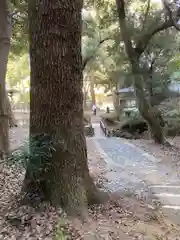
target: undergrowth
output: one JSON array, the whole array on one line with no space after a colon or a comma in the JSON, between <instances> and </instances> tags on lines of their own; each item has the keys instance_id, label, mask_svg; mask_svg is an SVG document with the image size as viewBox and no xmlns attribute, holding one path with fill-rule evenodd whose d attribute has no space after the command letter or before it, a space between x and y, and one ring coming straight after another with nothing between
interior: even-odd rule
<instances>
[{"instance_id":1,"label":"undergrowth","mask_svg":"<svg viewBox=\"0 0 180 240\"><path fill-rule=\"evenodd\" d=\"M68 238L64 233L61 227L59 227L56 232L55 236L55 240L68 240Z\"/></svg>"},{"instance_id":2,"label":"undergrowth","mask_svg":"<svg viewBox=\"0 0 180 240\"><path fill-rule=\"evenodd\" d=\"M15 164L23 166L26 170L27 166L31 168L32 172L38 171L36 170L44 168L43 169L49 166L53 151L55 151L51 140L48 134L40 134L35 136L30 139L27 139L24 143L20 148L13 151L10 156L8 160L8 164Z\"/></svg>"}]
</instances>

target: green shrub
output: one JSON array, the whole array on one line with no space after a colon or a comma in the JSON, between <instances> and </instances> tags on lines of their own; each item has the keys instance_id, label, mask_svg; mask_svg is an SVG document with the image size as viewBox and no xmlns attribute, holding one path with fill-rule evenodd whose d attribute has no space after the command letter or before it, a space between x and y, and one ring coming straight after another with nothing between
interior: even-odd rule
<instances>
[{"instance_id":1,"label":"green shrub","mask_svg":"<svg viewBox=\"0 0 180 240\"><path fill-rule=\"evenodd\" d=\"M52 156L53 151L55 151L55 150L48 134L38 134L29 141L30 140L25 141L25 142L22 147L12 152L8 162L12 164L21 164L26 169L28 165L32 170L33 174L40 170L40 169L44 169L48 168L51 163L50 160Z\"/></svg>"},{"instance_id":2,"label":"green shrub","mask_svg":"<svg viewBox=\"0 0 180 240\"><path fill-rule=\"evenodd\" d=\"M58 228L58 229L55 236L55 240L68 240L68 238L64 233L61 228Z\"/></svg>"},{"instance_id":3,"label":"green shrub","mask_svg":"<svg viewBox=\"0 0 180 240\"><path fill-rule=\"evenodd\" d=\"M174 109L166 112L164 112L163 116L165 123L165 132L167 135L168 136L173 136L180 135L180 113L179 109Z\"/></svg>"}]
</instances>

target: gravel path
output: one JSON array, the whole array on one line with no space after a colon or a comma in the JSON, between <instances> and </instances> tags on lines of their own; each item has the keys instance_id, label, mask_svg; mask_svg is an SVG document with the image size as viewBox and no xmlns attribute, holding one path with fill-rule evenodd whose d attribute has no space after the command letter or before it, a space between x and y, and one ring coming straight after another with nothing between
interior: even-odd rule
<instances>
[{"instance_id":1,"label":"gravel path","mask_svg":"<svg viewBox=\"0 0 180 240\"><path fill-rule=\"evenodd\" d=\"M156 199L160 200L163 209L165 213L172 217L175 222L180 222L180 182L175 172L169 166L163 165L161 161L134 145L123 139L113 137L109 138L105 138L99 128L99 124L95 123L93 125L96 134L94 138L95 143L100 152L102 153L106 162L112 170L106 176L108 180L107 187L112 191L123 191L123 190L141 194L146 197L151 198L151 200Z\"/></svg>"}]
</instances>

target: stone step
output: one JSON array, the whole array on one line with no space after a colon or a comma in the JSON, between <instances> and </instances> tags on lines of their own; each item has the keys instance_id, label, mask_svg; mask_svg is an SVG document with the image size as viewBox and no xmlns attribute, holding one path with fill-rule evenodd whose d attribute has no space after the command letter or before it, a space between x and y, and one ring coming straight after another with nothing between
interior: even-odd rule
<instances>
[{"instance_id":1,"label":"stone step","mask_svg":"<svg viewBox=\"0 0 180 240\"><path fill-rule=\"evenodd\" d=\"M159 193L167 193L171 194L169 193L176 194L180 194L180 185L175 186L177 185L151 185L153 186L149 186L150 193L154 194Z\"/></svg>"},{"instance_id":2,"label":"stone step","mask_svg":"<svg viewBox=\"0 0 180 240\"><path fill-rule=\"evenodd\" d=\"M164 216L165 216L169 219L176 224L178 224L179 226L180 222L180 206L175 206L177 205L173 206L174 205L170 206L172 205L166 205L162 207L162 209Z\"/></svg>"},{"instance_id":3,"label":"stone step","mask_svg":"<svg viewBox=\"0 0 180 240\"><path fill-rule=\"evenodd\" d=\"M156 199L160 199L162 205L178 206L180 206L180 194L176 194L164 193L160 193L158 194L153 194L153 195Z\"/></svg>"}]
</instances>

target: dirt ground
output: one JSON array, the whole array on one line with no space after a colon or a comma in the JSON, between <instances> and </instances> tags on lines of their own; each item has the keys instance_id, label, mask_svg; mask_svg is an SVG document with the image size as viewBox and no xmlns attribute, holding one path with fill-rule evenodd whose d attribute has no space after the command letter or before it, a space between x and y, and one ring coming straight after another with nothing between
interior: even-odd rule
<instances>
[{"instance_id":1,"label":"dirt ground","mask_svg":"<svg viewBox=\"0 0 180 240\"><path fill-rule=\"evenodd\" d=\"M134 196L120 196L118 192L112 193L111 198L105 205L99 206L95 206L89 209L89 217L83 224L80 220L74 219L68 219L65 213L60 209L57 210L46 204L41 204L38 209L33 208L29 206L22 206L18 204L18 200L24 176L25 170L20 166L10 166L5 163L0 165L0 240L38 240L43 239L47 240L54 239L58 240L69 239L99 240L97 239L112 240L118 239L125 240L135 239L146 240L172 240L179 239L179 228L170 222L162 216L161 212L154 207L149 205L142 199L138 199ZM104 173L108 171L107 167L100 153L98 152L92 139L87 139L89 166L91 175L99 188L103 188L104 182L109 180L104 178ZM19 128L11 130L11 145L13 149L23 142L28 133L28 129Z\"/></svg>"}]
</instances>

